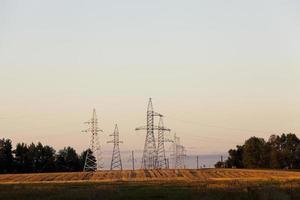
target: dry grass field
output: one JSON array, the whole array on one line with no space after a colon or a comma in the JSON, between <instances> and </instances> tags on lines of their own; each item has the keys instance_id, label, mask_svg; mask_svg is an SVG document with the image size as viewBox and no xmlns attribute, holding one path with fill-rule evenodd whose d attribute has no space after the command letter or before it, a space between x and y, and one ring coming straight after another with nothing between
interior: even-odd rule
<instances>
[{"instance_id":1,"label":"dry grass field","mask_svg":"<svg viewBox=\"0 0 300 200\"><path fill-rule=\"evenodd\" d=\"M172 169L167 169L163 170L136 170L110 171L84 172L60 173L45 173L23 174L6 174L0 175L0 184L17 183L45 183L76 182L152 182L183 182L187 183L217 181L238 181L242 182L245 181L249 182L253 181L274 180L281 181L296 180L300 180L300 172L290 171L268 170L257 170L235 169L180 169L176 170Z\"/></svg>"},{"instance_id":2,"label":"dry grass field","mask_svg":"<svg viewBox=\"0 0 300 200\"><path fill-rule=\"evenodd\" d=\"M265 170L225 169L185 169L177 170L170 169L166 170L139 170L133 171L129 170L117 171L80 172L72 173L51 173L29 174L4 174L0 175L0 200L4 199L25 200L59 200L70 199L74 200L119 199L170 199L174 200L179 199L228 200L243 199L248 200L252 199L265 200L287 200L300 199L300 172L293 171Z\"/></svg>"}]
</instances>

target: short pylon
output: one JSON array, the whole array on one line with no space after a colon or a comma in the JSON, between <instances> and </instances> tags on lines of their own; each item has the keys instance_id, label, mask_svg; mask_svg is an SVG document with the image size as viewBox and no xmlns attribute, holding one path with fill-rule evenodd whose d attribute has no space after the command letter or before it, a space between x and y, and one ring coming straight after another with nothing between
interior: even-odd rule
<instances>
[{"instance_id":1,"label":"short pylon","mask_svg":"<svg viewBox=\"0 0 300 200\"><path fill-rule=\"evenodd\" d=\"M97 110L93 109L93 114L91 119L90 121L84 123L89 125L88 129L82 131L82 132L91 133L91 136L90 147L87 152L86 155L84 167L83 171L94 171L99 170L103 168L102 157L101 148L99 142L98 133L100 132L104 132L100 129L98 129L98 122L97 118L96 111Z\"/></svg>"},{"instance_id":2,"label":"short pylon","mask_svg":"<svg viewBox=\"0 0 300 200\"><path fill-rule=\"evenodd\" d=\"M119 145L120 143L124 143L123 142L119 140L119 133L117 124L116 123L114 133L109 136L112 136L113 138L113 140L106 142L109 143L113 143L114 145L113 150L111 164L111 168L109 169L113 170L115 169L122 170L122 164L120 152Z\"/></svg>"},{"instance_id":3,"label":"short pylon","mask_svg":"<svg viewBox=\"0 0 300 200\"><path fill-rule=\"evenodd\" d=\"M184 146L180 144L180 138L176 136L176 132L174 135L173 144L173 152L171 156L173 156L174 168L176 169L180 169L185 168L185 159L186 153L185 155L185 150Z\"/></svg>"}]
</instances>

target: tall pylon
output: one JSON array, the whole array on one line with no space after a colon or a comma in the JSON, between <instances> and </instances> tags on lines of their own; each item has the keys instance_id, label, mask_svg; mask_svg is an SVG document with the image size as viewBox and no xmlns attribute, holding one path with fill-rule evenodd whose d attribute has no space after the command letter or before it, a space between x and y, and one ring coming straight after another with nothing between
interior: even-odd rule
<instances>
[{"instance_id":1,"label":"tall pylon","mask_svg":"<svg viewBox=\"0 0 300 200\"><path fill-rule=\"evenodd\" d=\"M147 131L146 136L144 147L144 149L142 159L142 164L141 168L144 169L151 169L156 168L157 158L157 152L155 138L154 134L154 130L158 130L158 126L154 126L154 117L157 116L161 117L164 116L156 112L154 112L151 98L149 98L148 106L147 111L147 125L135 129L138 130L145 130Z\"/></svg>"},{"instance_id":2,"label":"tall pylon","mask_svg":"<svg viewBox=\"0 0 300 200\"><path fill-rule=\"evenodd\" d=\"M171 130L165 127L164 128L163 117L161 117L159 118L158 131L158 138L157 155L157 161L156 168L161 169L168 168L168 165L165 153L165 142L171 142L171 140L165 138L165 131L169 131Z\"/></svg>"},{"instance_id":3,"label":"tall pylon","mask_svg":"<svg viewBox=\"0 0 300 200\"><path fill-rule=\"evenodd\" d=\"M87 133L91 133L91 138L89 150L87 151L85 160L84 169L82 170L87 171L93 171L100 170L103 168L102 155L101 148L100 146L98 133L100 132L104 132L102 130L98 128L98 122L97 118L96 111L94 108L93 111L92 118L88 121L84 123L87 124L89 126L88 129L81 131Z\"/></svg>"},{"instance_id":4,"label":"tall pylon","mask_svg":"<svg viewBox=\"0 0 300 200\"><path fill-rule=\"evenodd\" d=\"M119 140L119 133L117 124L116 123L115 128L113 134L109 135L113 137L113 139L112 140L107 142L108 143L112 143L114 144L112 156L111 165L111 170L117 169L122 170L122 164L120 152L119 145L120 143L124 143L123 142Z\"/></svg>"}]
</instances>

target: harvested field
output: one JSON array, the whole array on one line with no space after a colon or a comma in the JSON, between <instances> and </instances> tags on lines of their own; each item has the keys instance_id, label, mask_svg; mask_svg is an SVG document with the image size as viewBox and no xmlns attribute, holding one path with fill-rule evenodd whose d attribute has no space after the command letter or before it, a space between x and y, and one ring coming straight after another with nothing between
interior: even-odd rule
<instances>
[{"instance_id":1,"label":"harvested field","mask_svg":"<svg viewBox=\"0 0 300 200\"><path fill-rule=\"evenodd\" d=\"M224 200L264 200L268 199L289 200L300 200L300 172L290 171L261 170L221 169L187 169L177 170L169 169L167 170L139 170L133 171L129 170L117 171L102 171L91 173L86 172L66 173L17 174L6 174L0 175L0 200L4 199L25 200L63 200L68 199L77 200L120 199L124 200L128 199L133 200L150 199L168 199L177 200L187 199Z\"/></svg>"},{"instance_id":2,"label":"harvested field","mask_svg":"<svg viewBox=\"0 0 300 200\"><path fill-rule=\"evenodd\" d=\"M0 184L17 183L49 183L72 182L147 182L182 182L189 183L198 182L221 181L259 181L275 180L279 181L294 180L300 180L300 172L290 171L268 170L257 170L235 169L181 169L177 170L171 169L167 169L163 170L137 170L133 171L129 170L117 171L108 171L86 172L58 173L47 173L25 174L6 174L0 175Z\"/></svg>"}]
</instances>

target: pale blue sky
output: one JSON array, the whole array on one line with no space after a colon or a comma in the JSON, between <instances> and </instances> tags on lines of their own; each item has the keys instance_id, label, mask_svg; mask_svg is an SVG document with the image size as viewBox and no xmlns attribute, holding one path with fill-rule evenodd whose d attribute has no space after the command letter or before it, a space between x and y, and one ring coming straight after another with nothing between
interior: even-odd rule
<instances>
[{"instance_id":1,"label":"pale blue sky","mask_svg":"<svg viewBox=\"0 0 300 200\"><path fill-rule=\"evenodd\" d=\"M10 138L17 142L41 141L59 148L70 144L80 150L87 147L89 138L79 132L84 128L81 123L89 118L94 106L97 110L104 130L103 143L108 139L107 135L113 131L113 124L118 122L124 149L142 149L145 133L135 133L134 128L145 123L145 112L148 96L153 98L155 108L166 115L165 123L176 132L191 153L205 153L224 152L252 135L266 137L283 132L291 132L300 133L300 92L298 88L300 84L300 1L257 0L251 1L84 1L0 0L0 136ZM104 149L111 149L105 143Z\"/></svg>"}]
</instances>

